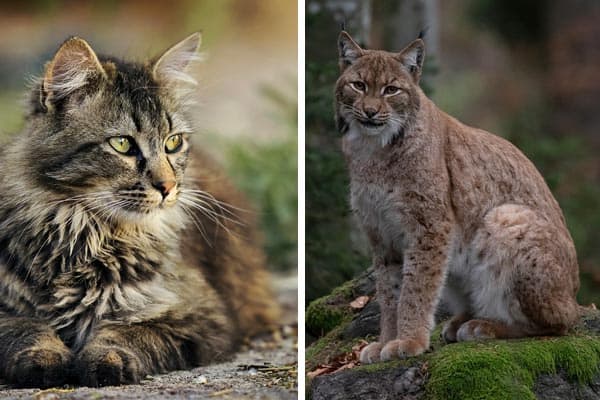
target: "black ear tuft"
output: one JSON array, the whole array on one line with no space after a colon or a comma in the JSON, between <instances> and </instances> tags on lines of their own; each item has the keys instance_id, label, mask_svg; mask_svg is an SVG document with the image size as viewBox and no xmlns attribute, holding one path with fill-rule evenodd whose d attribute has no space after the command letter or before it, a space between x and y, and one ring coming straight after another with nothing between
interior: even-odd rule
<instances>
[{"instance_id":1,"label":"black ear tuft","mask_svg":"<svg viewBox=\"0 0 600 400\"><path fill-rule=\"evenodd\" d=\"M340 70L343 71L349 66L353 64L356 60L363 55L363 51L361 47L353 40L347 32L343 31L339 34L338 40L339 62Z\"/></svg>"},{"instance_id":2,"label":"black ear tuft","mask_svg":"<svg viewBox=\"0 0 600 400\"><path fill-rule=\"evenodd\" d=\"M424 60L425 52L425 46L423 40L419 38L414 41L403 50L395 56L401 63L410 73L415 81L415 83L419 81Z\"/></svg>"}]
</instances>

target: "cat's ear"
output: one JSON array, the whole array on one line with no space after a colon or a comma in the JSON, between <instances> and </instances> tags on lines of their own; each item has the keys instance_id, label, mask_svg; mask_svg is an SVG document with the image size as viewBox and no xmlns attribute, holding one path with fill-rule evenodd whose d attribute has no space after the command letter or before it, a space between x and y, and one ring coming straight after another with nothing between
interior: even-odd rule
<instances>
[{"instance_id":1,"label":"cat's ear","mask_svg":"<svg viewBox=\"0 0 600 400\"><path fill-rule=\"evenodd\" d=\"M164 52L152 65L152 72L154 77L158 82L167 87L174 88L184 84L196 85L197 83L193 76L188 73L190 67L192 63L201 59L198 51L201 44L201 32L196 32L176 44Z\"/></svg>"},{"instance_id":2,"label":"cat's ear","mask_svg":"<svg viewBox=\"0 0 600 400\"><path fill-rule=\"evenodd\" d=\"M407 69L417 84L418 83L421 75L425 54L425 45L422 39L419 38L414 41L399 53L395 56Z\"/></svg>"},{"instance_id":3,"label":"cat's ear","mask_svg":"<svg viewBox=\"0 0 600 400\"><path fill-rule=\"evenodd\" d=\"M106 73L94 52L87 42L82 39L73 36L62 44L52 59L46 66L45 72L40 92L40 101L45 108L50 110L53 100L63 98L86 85L92 76L106 76Z\"/></svg>"},{"instance_id":4,"label":"cat's ear","mask_svg":"<svg viewBox=\"0 0 600 400\"><path fill-rule=\"evenodd\" d=\"M363 50L350 36L346 31L342 31L339 36L338 40L339 62L339 67L342 72L364 54Z\"/></svg>"}]
</instances>

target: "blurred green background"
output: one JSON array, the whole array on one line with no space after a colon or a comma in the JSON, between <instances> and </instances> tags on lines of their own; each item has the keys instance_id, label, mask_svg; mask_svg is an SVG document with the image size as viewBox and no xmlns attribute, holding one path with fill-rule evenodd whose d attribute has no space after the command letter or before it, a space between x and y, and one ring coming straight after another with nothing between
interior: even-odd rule
<instances>
[{"instance_id":1,"label":"blurred green background","mask_svg":"<svg viewBox=\"0 0 600 400\"><path fill-rule=\"evenodd\" d=\"M230 171L234 179L253 201L260 216L271 270L295 272L297 265L297 3L274 0L219 0L146 1L136 0L114 1L80 1L39 0L24 2L0 2L0 139L5 140L23 125L22 101L32 77L41 75L44 65L67 37L76 35L87 40L96 52L140 61L158 54L194 31L203 30L201 51L207 60L198 68L198 110L194 114L195 124L200 134L194 136L197 146L203 146Z\"/></svg>"},{"instance_id":2,"label":"blurred green background","mask_svg":"<svg viewBox=\"0 0 600 400\"><path fill-rule=\"evenodd\" d=\"M340 149L340 139L333 122L333 87L338 74L336 41L342 22L357 41L369 48L382 48L398 51L415 38L422 29L427 28L425 68L422 86L439 107L469 125L479 127L505 137L522 149L542 173L561 206L577 248L582 282L578 300L583 304L600 303L600 247L597 235L600 224L600 95L600 2L593 0L568 1L564 0L400 0L396 1L308 0L306 6L307 34L306 93L306 299L307 303L321 296L370 265L366 243L350 214L348 203L348 179Z\"/></svg>"}]
</instances>

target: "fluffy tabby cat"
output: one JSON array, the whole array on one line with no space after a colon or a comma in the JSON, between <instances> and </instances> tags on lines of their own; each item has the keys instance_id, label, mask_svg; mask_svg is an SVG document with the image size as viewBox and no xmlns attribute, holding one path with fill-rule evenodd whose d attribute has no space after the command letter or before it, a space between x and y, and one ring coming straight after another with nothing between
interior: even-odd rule
<instances>
[{"instance_id":1,"label":"fluffy tabby cat","mask_svg":"<svg viewBox=\"0 0 600 400\"><path fill-rule=\"evenodd\" d=\"M95 386L137 382L147 374L186 368L223 359L232 353L241 339L273 324L277 311L268 288L262 257L252 226L242 222L249 215L238 211L248 206L205 155L191 150L188 135L193 132L186 118L187 96L196 81L185 71L196 58L201 36L197 32L168 50L162 56L142 64L97 55L85 41L75 37L64 42L46 68L44 76L32 91L24 131L2 147L0 156L2 191L0 195L0 377L19 386L49 386L62 384L71 374L82 385Z\"/></svg>"},{"instance_id":2,"label":"fluffy tabby cat","mask_svg":"<svg viewBox=\"0 0 600 400\"><path fill-rule=\"evenodd\" d=\"M424 43L419 38L399 53L362 49L343 31L339 37L340 75L335 88L336 114L351 177L351 203L371 243L381 312L380 339L364 348L359 358L366 363L420 354L428 348L435 309L441 297L455 315L444 327L443 336L448 342L496 338L509 338L547 334L564 334L580 315L575 296L579 286L576 252L559 206L536 168L517 148L504 139L479 129L468 127L440 110L428 99L418 85L424 58Z\"/></svg>"}]
</instances>

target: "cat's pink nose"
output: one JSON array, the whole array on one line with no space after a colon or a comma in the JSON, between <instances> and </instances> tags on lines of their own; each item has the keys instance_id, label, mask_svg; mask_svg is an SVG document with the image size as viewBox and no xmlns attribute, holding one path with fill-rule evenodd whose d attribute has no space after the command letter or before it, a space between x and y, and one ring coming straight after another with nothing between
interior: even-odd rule
<instances>
[{"instance_id":1,"label":"cat's pink nose","mask_svg":"<svg viewBox=\"0 0 600 400\"><path fill-rule=\"evenodd\" d=\"M167 180L169 181L163 181L155 182L152 184L156 189L160 191L163 198L163 199L166 198L176 185L176 182L172 180Z\"/></svg>"}]
</instances>

